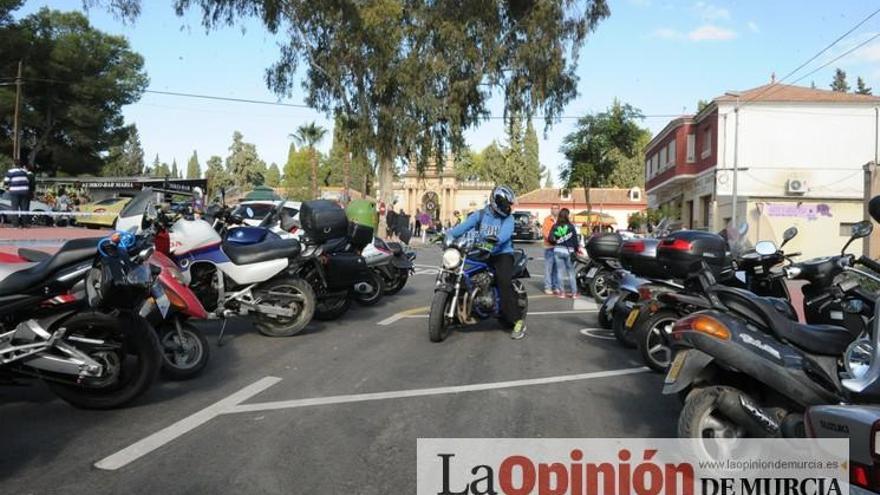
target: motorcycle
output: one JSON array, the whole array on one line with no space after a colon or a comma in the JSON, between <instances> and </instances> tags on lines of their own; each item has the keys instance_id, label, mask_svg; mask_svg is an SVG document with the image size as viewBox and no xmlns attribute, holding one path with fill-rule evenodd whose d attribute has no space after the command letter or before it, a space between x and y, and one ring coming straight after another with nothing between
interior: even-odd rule
<instances>
[{"instance_id":1,"label":"motorcycle","mask_svg":"<svg viewBox=\"0 0 880 495\"><path fill-rule=\"evenodd\" d=\"M384 295L393 295L401 291L405 286L409 277L414 271L415 252L409 249L405 251L399 243L388 243L377 237L361 251L368 267L383 279Z\"/></svg>"},{"instance_id":2,"label":"motorcycle","mask_svg":"<svg viewBox=\"0 0 880 495\"><path fill-rule=\"evenodd\" d=\"M122 236L118 233L108 238L77 239L66 242L57 252L42 261L0 265L0 372L10 377L32 377L42 379L56 395L76 407L91 409L108 409L122 406L143 394L152 384L160 369L161 355L155 334L147 321L138 315L139 307L146 303L153 285L153 272L145 263L153 248L135 243L133 236Z\"/></svg>"},{"instance_id":3,"label":"motorcycle","mask_svg":"<svg viewBox=\"0 0 880 495\"><path fill-rule=\"evenodd\" d=\"M880 444L876 439L880 438L880 407L873 405L849 405L823 405L809 408L805 414L806 432L811 438L843 438L849 440L849 479L851 486L850 493L866 493L853 491L852 486L875 493L880 492L880 478L876 474L880 468Z\"/></svg>"},{"instance_id":4,"label":"motorcycle","mask_svg":"<svg viewBox=\"0 0 880 495\"><path fill-rule=\"evenodd\" d=\"M181 215L175 218L157 207L152 189L144 189L123 208L117 220L117 228L141 230L155 224L157 231L157 250L172 259L180 270L184 282L189 286L212 317L255 314L255 325L262 334L275 337L296 335L311 321L315 306L315 295L310 285L297 274L301 245L298 241L277 239L267 237L257 243L241 244L223 238L210 223L202 219L191 219Z\"/></svg>"},{"instance_id":5,"label":"motorcycle","mask_svg":"<svg viewBox=\"0 0 880 495\"><path fill-rule=\"evenodd\" d=\"M871 328L867 329L861 353L869 356L867 365L859 367L842 363L856 354L849 354L857 338L849 328L824 324L801 324L782 313L766 299L739 288L716 287L713 293L713 308L689 315L675 323L670 336L679 349L666 376L663 394L686 394L684 407L679 418L679 435L683 437L804 436L803 413L807 408L826 404L874 402L880 399L880 331L876 305ZM812 280L833 279L840 275L856 275L880 282L878 275L856 268L857 263L876 272L880 270L880 264L863 256L859 258L844 252L852 241L870 234L873 225L866 221L855 225L851 236L840 255L795 263L781 269L788 278L808 277ZM767 247L756 246L757 252L770 251Z\"/></svg>"},{"instance_id":6,"label":"motorcycle","mask_svg":"<svg viewBox=\"0 0 880 495\"><path fill-rule=\"evenodd\" d=\"M183 380L199 375L207 364L209 357L209 346L203 332L186 320L190 319L205 319L209 316L194 294L185 284L184 278L172 260L154 249L148 260L149 265L161 270L156 280L159 290L149 298L155 304L144 304L139 314L147 320L156 332L163 353L162 374L166 379ZM17 257L23 262L42 262L52 255L44 251L20 248Z\"/></svg>"},{"instance_id":7,"label":"motorcycle","mask_svg":"<svg viewBox=\"0 0 880 495\"><path fill-rule=\"evenodd\" d=\"M487 263L497 239L491 236L479 242L474 235L464 235L443 250L442 266L436 282L429 315L429 337L432 342L442 342L448 337L450 328L453 324L468 325L474 324L480 319L500 316L500 295L495 283L494 269ZM521 279L530 277L527 267L528 258L523 249L516 249L514 253L514 262L513 289L517 297L517 301L523 315L527 314L528 306L527 291ZM503 322L512 326L515 322Z\"/></svg>"}]
</instances>

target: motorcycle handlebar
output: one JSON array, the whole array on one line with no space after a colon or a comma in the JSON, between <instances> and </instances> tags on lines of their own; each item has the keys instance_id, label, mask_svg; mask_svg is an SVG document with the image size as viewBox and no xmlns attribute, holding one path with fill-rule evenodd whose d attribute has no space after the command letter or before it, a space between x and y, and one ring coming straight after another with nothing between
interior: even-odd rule
<instances>
[{"instance_id":1,"label":"motorcycle handlebar","mask_svg":"<svg viewBox=\"0 0 880 495\"><path fill-rule=\"evenodd\" d=\"M863 256L859 257L857 261L859 263L866 267L875 272L880 273L880 263L867 257L863 255Z\"/></svg>"}]
</instances>

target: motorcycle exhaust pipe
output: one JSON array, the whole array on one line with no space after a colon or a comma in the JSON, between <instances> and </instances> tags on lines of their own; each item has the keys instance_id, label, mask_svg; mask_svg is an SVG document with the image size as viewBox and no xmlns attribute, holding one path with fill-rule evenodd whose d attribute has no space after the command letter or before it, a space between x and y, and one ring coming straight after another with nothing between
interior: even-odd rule
<instances>
[{"instance_id":1,"label":"motorcycle exhaust pipe","mask_svg":"<svg viewBox=\"0 0 880 495\"><path fill-rule=\"evenodd\" d=\"M763 409L744 394L725 390L719 396L717 404L721 412L737 424L746 428L752 437L775 437L779 435L780 425L777 419Z\"/></svg>"},{"instance_id":2,"label":"motorcycle exhaust pipe","mask_svg":"<svg viewBox=\"0 0 880 495\"><path fill-rule=\"evenodd\" d=\"M35 357L28 360L24 363L27 367L55 373L73 376L87 376L96 377L101 375L102 369L100 365L93 366L74 358L61 357L47 354L40 354Z\"/></svg>"}]
</instances>

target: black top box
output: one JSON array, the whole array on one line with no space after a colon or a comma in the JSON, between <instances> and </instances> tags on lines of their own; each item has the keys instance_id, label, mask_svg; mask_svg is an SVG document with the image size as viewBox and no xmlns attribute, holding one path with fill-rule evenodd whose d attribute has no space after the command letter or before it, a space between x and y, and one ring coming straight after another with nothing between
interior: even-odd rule
<instances>
[{"instance_id":1,"label":"black top box","mask_svg":"<svg viewBox=\"0 0 880 495\"><path fill-rule=\"evenodd\" d=\"M703 270L704 261L716 278L722 278L730 271L731 265L727 242L718 234L702 231L684 230L673 233L662 239L657 249L657 259L668 272L671 277L678 279L687 279L697 275Z\"/></svg>"},{"instance_id":2,"label":"black top box","mask_svg":"<svg viewBox=\"0 0 880 495\"><path fill-rule=\"evenodd\" d=\"M622 237L617 233L594 234L587 242L585 247L590 258L598 260L599 259L617 258L619 253L620 247L622 243Z\"/></svg>"},{"instance_id":3,"label":"black top box","mask_svg":"<svg viewBox=\"0 0 880 495\"><path fill-rule=\"evenodd\" d=\"M619 258L622 266L637 276L650 279L668 279L670 276L664 267L657 259L657 248L660 242L660 239L636 239L623 242L620 249Z\"/></svg>"},{"instance_id":4,"label":"black top box","mask_svg":"<svg viewBox=\"0 0 880 495\"><path fill-rule=\"evenodd\" d=\"M300 211L300 222L308 238L317 243L323 243L331 239L346 237L348 233L348 220L344 210L338 203L328 200L311 200L303 202Z\"/></svg>"}]
</instances>

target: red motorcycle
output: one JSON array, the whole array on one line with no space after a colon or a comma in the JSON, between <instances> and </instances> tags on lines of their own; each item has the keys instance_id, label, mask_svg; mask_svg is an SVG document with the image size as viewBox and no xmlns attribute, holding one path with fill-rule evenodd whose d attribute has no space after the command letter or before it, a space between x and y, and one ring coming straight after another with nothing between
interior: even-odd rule
<instances>
[{"instance_id":1,"label":"red motorcycle","mask_svg":"<svg viewBox=\"0 0 880 495\"><path fill-rule=\"evenodd\" d=\"M151 265L161 270L156 282L161 290L154 290L152 299L140 310L140 315L148 320L157 333L163 356L162 373L166 378L174 380L183 380L192 378L201 373L207 364L210 352L208 342L201 330L188 320L193 319L207 319L208 315L203 306L191 290L185 283L182 275L173 261L156 249L149 260ZM23 248L16 254L8 254L0 259L0 263L32 263L42 261L52 255L43 251ZM164 240L156 237L155 242L159 244Z\"/></svg>"},{"instance_id":2,"label":"red motorcycle","mask_svg":"<svg viewBox=\"0 0 880 495\"><path fill-rule=\"evenodd\" d=\"M195 377L200 374L207 364L210 352L207 340L201 330L188 320L193 319L207 319L208 313L193 292L186 284L181 272L170 258L156 250L149 260L150 264L161 269L157 282L162 288L153 299L154 304L145 307L142 316L146 317L156 330L163 353L163 361L162 374L167 378L175 380L183 380Z\"/></svg>"}]
</instances>

